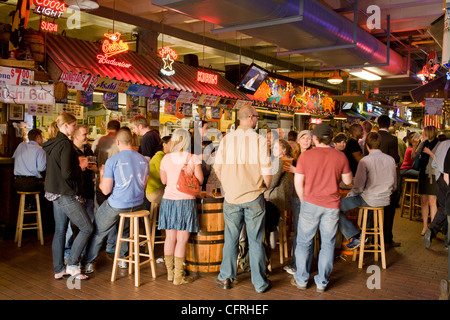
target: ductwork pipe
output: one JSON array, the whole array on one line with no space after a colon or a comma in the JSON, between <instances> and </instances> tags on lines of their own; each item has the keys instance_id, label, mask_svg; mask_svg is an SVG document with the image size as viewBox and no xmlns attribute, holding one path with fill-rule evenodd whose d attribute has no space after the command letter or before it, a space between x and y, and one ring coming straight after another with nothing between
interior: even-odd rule
<instances>
[{"instance_id":1,"label":"ductwork pipe","mask_svg":"<svg viewBox=\"0 0 450 320\"><path fill-rule=\"evenodd\" d=\"M285 0L281 2L273 0L152 0L153 4L162 6L224 27L226 31L236 30L254 37L277 45L281 48L291 51L313 48L336 46L342 47L353 43L353 23L329 8L314 0ZM343 49L311 52L302 55L320 61L325 64L338 67L351 65L380 64L386 63L387 51L387 46L361 28L357 27L357 46ZM405 59L391 49L389 65L378 68L381 75L394 75L406 72ZM298 15L302 15L302 19L298 19Z\"/></svg>"}]
</instances>

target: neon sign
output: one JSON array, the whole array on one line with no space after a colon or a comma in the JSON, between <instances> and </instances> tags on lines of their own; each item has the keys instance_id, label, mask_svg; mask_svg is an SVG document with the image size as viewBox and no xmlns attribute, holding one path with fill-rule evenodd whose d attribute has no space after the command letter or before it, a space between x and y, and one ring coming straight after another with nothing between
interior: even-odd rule
<instances>
[{"instance_id":1,"label":"neon sign","mask_svg":"<svg viewBox=\"0 0 450 320\"><path fill-rule=\"evenodd\" d=\"M58 30L58 25L55 23L43 21L41 21L40 26L40 30L52 32L57 32Z\"/></svg>"},{"instance_id":2,"label":"neon sign","mask_svg":"<svg viewBox=\"0 0 450 320\"><path fill-rule=\"evenodd\" d=\"M111 34L105 33L104 35L107 39L104 40L102 46L102 50L105 56L108 57L121 53L126 52L130 49L129 48L128 44L124 42L120 39L121 33L117 32L113 34Z\"/></svg>"},{"instance_id":3,"label":"neon sign","mask_svg":"<svg viewBox=\"0 0 450 320\"><path fill-rule=\"evenodd\" d=\"M160 49L159 54L164 62L164 66L160 69L161 74L165 75L166 76L171 76L175 74L175 70L173 70L173 65L174 61L178 58L178 56L174 50L172 48L168 47L164 47Z\"/></svg>"},{"instance_id":4,"label":"neon sign","mask_svg":"<svg viewBox=\"0 0 450 320\"><path fill-rule=\"evenodd\" d=\"M128 44L124 42L120 39L121 33L117 32L113 34L106 33L103 35L107 38L102 42L102 50L103 54L97 54L97 60L99 64L106 64L111 65L116 67L127 68L131 67L133 64L122 61L116 61L116 59L109 59L110 57L120 53L128 52L129 48Z\"/></svg>"},{"instance_id":5,"label":"neon sign","mask_svg":"<svg viewBox=\"0 0 450 320\"><path fill-rule=\"evenodd\" d=\"M201 71L197 71L197 81L204 83L216 85L218 84L218 76L217 74L209 73Z\"/></svg>"},{"instance_id":6,"label":"neon sign","mask_svg":"<svg viewBox=\"0 0 450 320\"><path fill-rule=\"evenodd\" d=\"M57 0L34 0L34 3L36 7L34 10L34 13L43 15L48 17L55 18L59 18L64 12L66 8L64 2L61 2Z\"/></svg>"}]
</instances>

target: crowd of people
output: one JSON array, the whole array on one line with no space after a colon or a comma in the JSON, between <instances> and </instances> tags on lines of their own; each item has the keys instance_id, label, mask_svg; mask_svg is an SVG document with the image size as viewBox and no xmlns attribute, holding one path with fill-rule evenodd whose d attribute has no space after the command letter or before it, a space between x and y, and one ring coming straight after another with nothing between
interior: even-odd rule
<instances>
[{"instance_id":1,"label":"crowd of people","mask_svg":"<svg viewBox=\"0 0 450 320\"><path fill-rule=\"evenodd\" d=\"M77 119L71 113L61 113L49 129L49 140L44 143L40 129L33 129L28 133L29 142L23 142L15 152L15 188L22 191L41 190L53 206L55 229L52 251L55 281L70 276L86 281L95 269L95 260L106 241L106 252L112 253L116 250L117 224L120 213L149 209L151 204L159 205L159 229L165 231L164 258L168 281L178 286L195 281L184 270L187 244L191 233L200 231L195 195L180 191L180 172L194 177L202 190L212 185L224 194L223 213L225 223L223 257L216 283L223 289L233 288L237 275L238 262L242 257L241 246L243 234L248 247L248 269L256 292L263 293L271 287L268 268L274 235L285 212L291 212L293 254L291 262L283 267L292 277L291 284L301 290L308 288L316 232L320 230L320 253L318 259L318 274L313 278L318 292L326 291L333 267L335 242L338 228L349 242L348 249L355 249L371 239L361 239L361 232L345 215L346 211L362 206L384 207L384 239L386 246L401 246L393 237L394 214L399 205L403 178L417 178L421 202L423 243L428 249L439 231L446 235L450 210L448 187L450 168L450 142L432 126L423 128L421 137L417 132L408 132L404 140L397 137L389 116L381 115L373 122L351 123L347 133L335 133L327 123L321 123L301 132L290 131L285 139L284 130L257 131L258 113L254 107L248 105L237 112L239 127L221 135L219 144L215 144L206 136L209 128L207 121L196 121L193 131L178 128L169 136L161 137L158 131L150 128L145 116L137 115L130 122L130 128L121 126L117 120L108 121L106 135L88 144L89 128L84 125L77 125ZM119 258L126 257L128 250L127 243L122 243ZM341 189L350 190L346 198L341 199ZM140 139L139 148L134 147L134 136ZM127 263L121 260L118 267L127 268ZM127 223L124 228L124 237L129 234Z\"/></svg>"}]
</instances>

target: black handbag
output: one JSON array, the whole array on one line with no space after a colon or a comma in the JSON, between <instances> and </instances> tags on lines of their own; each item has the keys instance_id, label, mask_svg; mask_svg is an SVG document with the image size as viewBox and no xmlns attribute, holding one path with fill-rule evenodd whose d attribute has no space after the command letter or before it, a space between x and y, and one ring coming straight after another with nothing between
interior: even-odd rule
<instances>
[{"instance_id":1,"label":"black handbag","mask_svg":"<svg viewBox=\"0 0 450 320\"><path fill-rule=\"evenodd\" d=\"M425 142L424 140L419 146L417 149L416 153L416 157L415 158L412 167L411 165L411 169L418 171L419 171L420 167L420 160L421 154L424 148Z\"/></svg>"}]
</instances>

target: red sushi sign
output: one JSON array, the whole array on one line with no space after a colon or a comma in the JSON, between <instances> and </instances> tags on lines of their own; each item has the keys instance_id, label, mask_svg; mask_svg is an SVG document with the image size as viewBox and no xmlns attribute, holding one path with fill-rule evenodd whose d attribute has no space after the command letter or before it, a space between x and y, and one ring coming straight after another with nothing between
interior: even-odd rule
<instances>
[{"instance_id":1,"label":"red sushi sign","mask_svg":"<svg viewBox=\"0 0 450 320\"><path fill-rule=\"evenodd\" d=\"M204 83L209 84L217 85L218 81L218 76L217 74L209 73L201 71L197 71L197 81Z\"/></svg>"}]
</instances>

